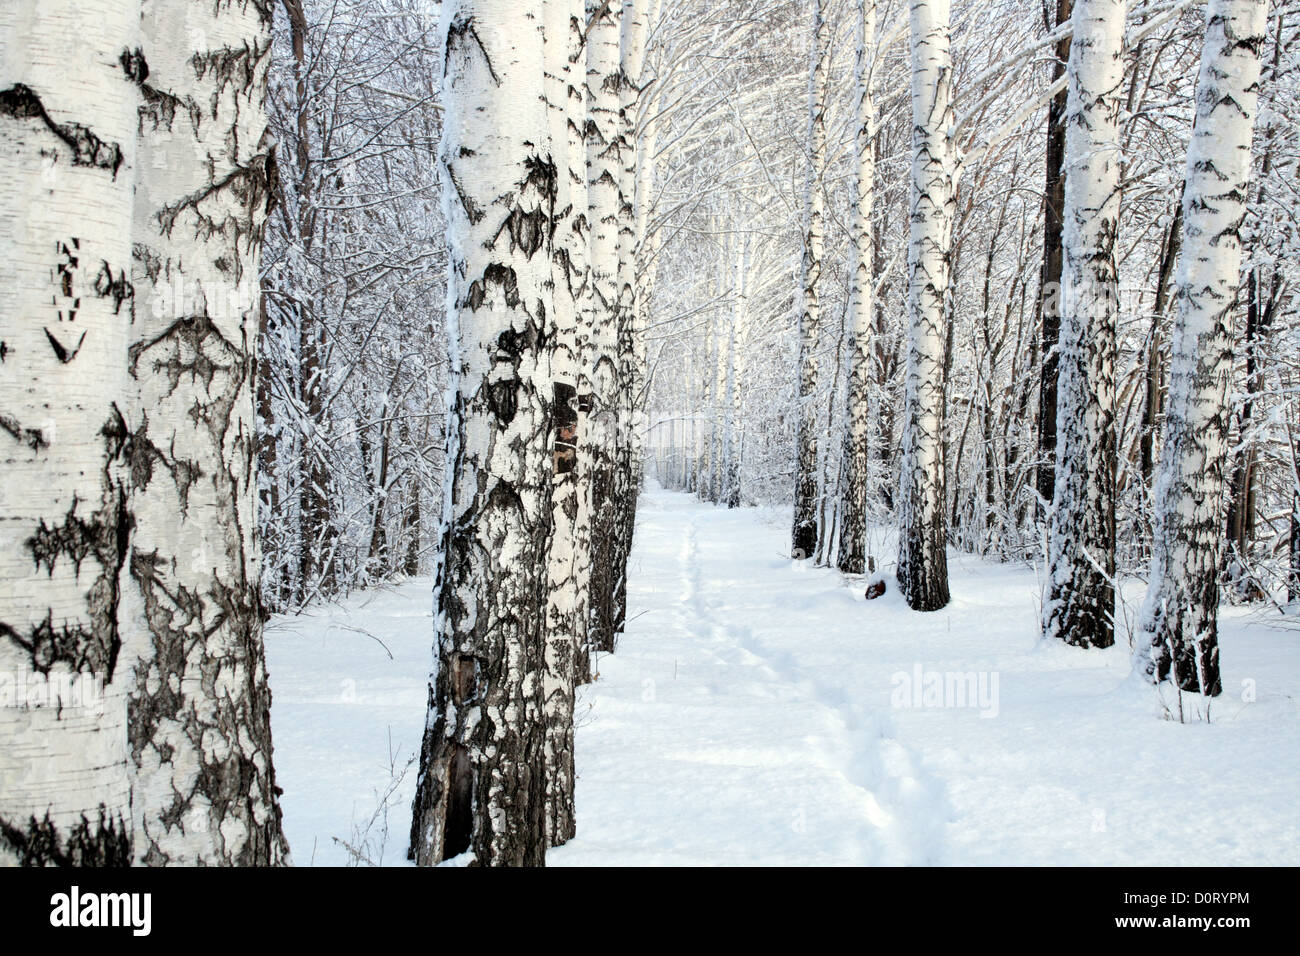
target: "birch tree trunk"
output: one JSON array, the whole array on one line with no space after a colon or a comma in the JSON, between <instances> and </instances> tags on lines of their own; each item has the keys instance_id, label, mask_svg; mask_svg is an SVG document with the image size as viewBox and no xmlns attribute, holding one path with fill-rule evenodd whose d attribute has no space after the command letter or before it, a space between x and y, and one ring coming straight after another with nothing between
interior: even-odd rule
<instances>
[{"instance_id":1,"label":"birch tree trunk","mask_svg":"<svg viewBox=\"0 0 1300 956\"><path fill-rule=\"evenodd\" d=\"M912 146L908 316L909 328L900 488L898 501L899 531L898 583L910 607L921 611L941 609L949 600L946 548L944 433L944 372L947 335L947 300L950 295L952 231L956 205L953 167L950 34L948 0L910 0Z\"/></svg>"},{"instance_id":2,"label":"birch tree trunk","mask_svg":"<svg viewBox=\"0 0 1300 956\"><path fill-rule=\"evenodd\" d=\"M727 393L724 413L726 417L725 436L725 467L723 500L729 509L738 507L741 502L740 474L741 434L743 423L741 378L744 373L744 350L746 346L746 331L748 320L748 282L750 237L746 236L737 242L735 269L735 295L729 339L727 369Z\"/></svg>"},{"instance_id":3,"label":"birch tree trunk","mask_svg":"<svg viewBox=\"0 0 1300 956\"><path fill-rule=\"evenodd\" d=\"M593 485L595 479L593 397L596 388L597 340L593 333L595 317L590 258L590 226L588 192L586 50L586 0L567 0L569 38L565 48L570 60L564 72L566 100L566 153L570 211L566 227L557 233L562 250L556 248L552 262L567 261L569 288L573 297L578 385L577 408L579 429L574 446L579 511L574 526L577 575L583 594L583 620L576 625L579 644L575 661L575 682L584 683L591 679L592 617L592 596L595 592L595 556Z\"/></svg>"},{"instance_id":4,"label":"birch tree trunk","mask_svg":"<svg viewBox=\"0 0 1300 956\"><path fill-rule=\"evenodd\" d=\"M574 836L574 703L581 651L585 647L591 563L589 462L579 440L583 429L583 397L588 387L580 362L578 307L582 276L574 271L572 249L586 241L581 229L574 229L575 196L585 199L585 148L577 126L585 121L585 110L573 74L582 36L572 28L574 11L568 3L544 4L545 87L556 189L549 244L551 259L555 335L552 355L554 471L551 544L548 558L544 698L548 845L558 846ZM584 159L575 190L573 156Z\"/></svg>"},{"instance_id":5,"label":"birch tree trunk","mask_svg":"<svg viewBox=\"0 0 1300 956\"><path fill-rule=\"evenodd\" d=\"M1122 101L1125 0L1074 0L1064 160L1063 269L1058 385L1056 474L1048 543L1048 576L1043 605L1043 635L1082 647L1108 647L1114 642L1115 501L1116 447L1114 414L1118 282L1115 247L1120 209L1120 147L1118 123Z\"/></svg>"},{"instance_id":6,"label":"birch tree trunk","mask_svg":"<svg viewBox=\"0 0 1300 956\"><path fill-rule=\"evenodd\" d=\"M0 707L0 864L107 866L131 861L130 800L127 765L126 698L132 662L118 623L131 520L127 483L128 438L121 399L128 392L126 364L131 307L130 264L131 183L135 164L135 50L139 32L139 10L114 0L7 0L0 8L0 137L6 162L0 185L0 443L4 445L0 498L0 691L13 705Z\"/></svg>"},{"instance_id":7,"label":"birch tree trunk","mask_svg":"<svg viewBox=\"0 0 1300 956\"><path fill-rule=\"evenodd\" d=\"M640 431L643 426L640 412L645 376L645 351L642 316L636 294L637 226L635 203L638 158L637 139L637 111L646 33L647 0L623 0L620 22L619 117L620 156L618 246L619 265L618 292L620 383L618 466L615 489L617 532L613 626L616 634L623 631L626 619L628 559L631 551L641 467Z\"/></svg>"},{"instance_id":8,"label":"birch tree trunk","mask_svg":"<svg viewBox=\"0 0 1300 956\"><path fill-rule=\"evenodd\" d=\"M1263 0L1210 0L1205 40L1197 82L1195 121L1187 157L1183 215L1183 246L1176 277L1176 315L1171 344L1171 364L1165 440L1156 486L1156 542L1142 618L1144 671L1155 683L1171 679L1179 689L1214 696L1221 692L1217 635L1218 575L1223 541L1224 474L1228 456L1227 400L1232 378L1231 319L1237 296L1241 250L1240 230L1245 210L1267 5Z\"/></svg>"},{"instance_id":9,"label":"birch tree trunk","mask_svg":"<svg viewBox=\"0 0 1300 956\"><path fill-rule=\"evenodd\" d=\"M813 0L808 89L808 145L803 206L804 236L801 270L801 311L799 324L798 391L799 416L796 445L794 512L792 535L792 556L796 559L810 558L816 553L818 544L818 411L814 400L818 382L818 359L821 313L818 287L822 268L824 237L823 231L824 199L821 179L826 160L825 112L830 32L825 20L825 0Z\"/></svg>"},{"instance_id":10,"label":"birch tree trunk","mask_svg":"<svg viewBox=\"0 0 1300 956\"><path fill-rule=\"evenodd\" d=\"M537 100L545 72L541 6L527 0L449 0L443 10L445 61L442 95L446 119L440 151L448 242L448 320L454 387L450 395L447 492L435 602L436 671L430 689L430 706L413 810L410 856L422 866L470 851L478 865L540 865L547 845L543 710L547 561L552 511L552 379L547 349L554 328L550 299L551 262L546 250L556 194L556 168L549 155L547 109Z\"/></svg>"},{"instance_id":11,"label":"birch tree trunk","mask_svg":"<svg viewBox=\"0 0 1300 956\"><path fill-rule=\"evenodd\" d=\"M592 462L592 564L590 638L591 646L607 653L614 649L617 615L619 527L618 468L620 379L619 266L618 232L621 207L622 140L619 116L621 75L619 22L621 6L601 0L586 0L588 18L586 55L588 212L590 281L592 305L588 333L592 343L592 420L587 434Z\"/></svg>"},{"instance_id":12,"label":"birch tree trunk","mask_svg":"<svg viewBox=\"0 0 1300 956\"><path fill-rule=\"evenodd\" d=\"M872 358L870 336L874 313L874 255L872 222L875 172L872 130L874 111L868 62L875 50L876 10L875 0L858 0L858 44L855 67L856 132L855 137L854 203L852 227L852 270L849 310L847 405L844 428L842 502L837 567L844 573L860 574L865 571L866 514L869 471L870 433L869 396Z\"/></svg>"},{"instance_id":13,"label":"birch tree trunk","mask_svg":"<svg viewBox=\"0 0 1300 956\"><path fill-rule=\"evenodd\" d=\"M130 449L135 528L130 559L133 599L131 631L145 635L129 706L137 861L147 865L266 865L288 862L272 765L270 698L263 653L256 510L255 370L261 240L273 185L270 148L265 139L265 103L271 20L269 10L249 0L214 6L144 0L144 38L133 67L142 97L133 229L135 309L128 366L136 388Z\"/></svg>"}]
</instances>

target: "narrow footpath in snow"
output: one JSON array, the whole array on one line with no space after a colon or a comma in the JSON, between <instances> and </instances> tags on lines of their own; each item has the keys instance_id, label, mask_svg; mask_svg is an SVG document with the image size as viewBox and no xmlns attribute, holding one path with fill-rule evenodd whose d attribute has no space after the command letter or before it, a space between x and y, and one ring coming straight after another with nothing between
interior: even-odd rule
<instances>
[{"instance_id":1,"label":"narrow footpath in snow","mask_svg":"<svg viewBox=\"0 0 1300 956\"><path fill-rule=\"evenodd\" d=\"M863 599L864 582L788 558L788 512L715 508L689 496L649 487L641 497L629 583L629 621L616 653L598 659L599 679L580 690L578 706L578 837L547 855L549 865L744 864L1296 864L1300 850L1293 796L1300 781L1300 639L1233 608L1224 611L1224 687L1208 724L1160 720L1153 692L1130 679L1128 646L1085 652L1039 641L1036 572L950 553L953 603L941 612L910 612L893 586L877 601ZM295 618L277 618L268 636L277 765L296 863L344 863L359 843L373 862L403 863L413 772L400 773L419 742L431 641L429 579L420 579ZM876 554L888 566L890 542L877 536ZM1141 597L1127 592L1122 612Z\"/></svg>"}]
</instances>

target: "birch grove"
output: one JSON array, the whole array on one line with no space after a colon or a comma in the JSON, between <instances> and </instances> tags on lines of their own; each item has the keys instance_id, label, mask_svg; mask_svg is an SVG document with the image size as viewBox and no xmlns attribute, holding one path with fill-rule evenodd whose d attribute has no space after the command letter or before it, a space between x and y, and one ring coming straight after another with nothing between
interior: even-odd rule
<instances>
[{"instance_id":1,"label":"birch grove","mask_svg":"<svg viewBox=\"0 0 1300 956\"><path fill-rule=\"evenodd\" d=\"M698 670L662 637L706 617L701 654L749 627L735 618L736 580L702 581L700 526L735 530L747 519L780 529L780 572L852 588L851 618L870 662L883 614L902 613L917 641L975 604L970 569L1022 571L1033 633L1072 667L1095 648L1132 656L1131 691L1153 719L1210 720L1236 679L1220 619L1295 628L1300 571L1300 15L1291 0L259 0L9 0L0 11L0 246L0 832L2 864L268 867L313 860L313 848L287 844L285 812L311 803L276 774L269 659L331 613L417 590L433 600L408 614L429 647L424 723L391 728L393 779L375 819L399 803L412 809L406 857L418 865L536 866L592 842L583 746L619 722L592 707L635 667ZM652 567L665 491L690 512L669 547L683 579L676 591ZM820 662L833 601L792 596L811 660ZM410 666L367 626L322 646L351 663L372 637L394 670ZM381 862L366 843L339 840L356 864ZM639 692L648 706L664 691L658 669Z\"/></svg>"}]
</instances>

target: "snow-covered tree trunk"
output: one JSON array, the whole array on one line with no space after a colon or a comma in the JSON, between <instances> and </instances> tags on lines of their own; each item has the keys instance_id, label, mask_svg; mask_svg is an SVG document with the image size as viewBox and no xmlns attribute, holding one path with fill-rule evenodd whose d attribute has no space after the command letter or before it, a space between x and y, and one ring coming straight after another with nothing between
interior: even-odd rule
<instances>
[{"instance_id":1,"label":"snow-covered tree trunk","mask_svg":"<svg viewBox=\"0 0 1300 956\"><path fill-rule=\"evenodd\" d=\"M858 0L858 44L855 67L855 133L854 203L851 238L852 248L849 314L847 404L844 424L841 513L837 565L843 573L862 574L865 568L866 511L869 473L870 431L869 398L872 358L870 336L874 315L874 258L872 221L875 171L872 130L874 111L868 62L874 55L876 23L876 0Z\"/></svg>"},{"instance_id":2,"label":"snow-covered tree trunk","mask_svg":"<svg viewBox=\"0 0 1300 956\"><path fill-rule=\"evenodd\" d=\"M569 3L548 3L543 8L546 76L544 89L549 119L550 157L555 166L554 216L548 245L551 258L555 335L552 353L554 470L551 543L548 564L544 698L548 844L558 846L574 836L574 705L576 680L586 677L579 669L586 640L591 561L589 462L579 440L584 424L583 404L589 386L581 364L578 309L585 273L574 270L573 259L586 259L584 232L575 226L575 197L585 206L585 147L579 129L586 117L575 62L581 48L581 34L573 28L575 8ZM583 159L575 182L574 157Z\"/></svg>"},{"instance_id":3,"label":"snow-covered tree trunk","mask_svg":"<svg viewBox=\"0 0 1300 956\"><path fill-rule=\"evenodd\" d=\"M740 468L743 419L743 411L741 379L744 373L744 355L748 317L748 262L750 239L746 235L736 243L734 297L729 335L727 365L727 391L724 410L726 421L724 436L726 466L724 472L722 501L731 509L741 504Z\"/></svg>"},{"instance_id":4,"label":"snow-covered tree trunk","mask_svg":"<svg viewBox=\"0 0 1300 956\"><path fill-rule=\"evenodd\" d=\"M547 248L556 190L556 168L549 155L548 111L538 98L545 71L541 5L530 0L449 0L443 7L445 58L442 99L446 117L440 151L449 259L447 316L452 360L445 510L435 601L436 670L430 688L430 705L413 810L410 856L423 866L470 851L479 865L534 865L543 863L547 843L543 711L547 561L552 513L552 381L548 352L553 329L550 300L551 263Z\"/></svg>"},{"instance_id":5,"label":"snow-covered tree trunk","mask_svg":"<svg viewBox=\"0 0 1300 956\"><path fill-rule=\"evenodd\" d=\"M1119 220L1121 160L1118 124L1123 92L1125 0L1074 0L1073 37L1069 64L1064 163L1063 255L1058 385L1056 471L1048 544L1048 575L1043 604L1043 635L1083 647L1109 647L1114 641L1115 502L1116 448L1114 412L1118 282L1115 248Z\"/></svg>"},{"instance_id":6,"label":"snow-covered tree trunk","mask_svg":"<svg viewBox=\"0 0 1300 956\"><path fill-rule=\"evenodd\" d=\"M705 326L702 368L699 372L699 389L700 399L696 419L701 414L708 414L715 404L714 391L716 380L717 349L716 316L711 310L704 321ZM696 492L701 500L708 501L711 489L713 469L713 419L711 413L708 419L698 427L700 449L695 485ZM716 273L712 273L709 284L706 288L708 298L715 296L717 291L713 283Z\"/></svg>"},{"instance_id":7,"label":"snow-covered tree trunk","mask_svg":"<svg viewBox=\"0 0 1300 956\"><path fill-rule=\"evenodd\" d=\"M821 312L818 286L822 268L824 237L824 199L822 177L826 162L826 137L825 114L828 79L830 31L825 18L825 0L813 0L808 79L808 136L803 205L803 241L799 330L798 381L798 422L796 444L794 510L792 534L792 556L797 559L813 557L818 547L819 419L815 396L817 391Z\"/></svg>"},{"instance_id":8,"label":"snow-covered tree trunk","mask_svg":"<svg viewBox=\"0 0 1300 956\"><path fill-rule=\"evenodd\" d=\"M142 98L133 228L135 309L129 367L137 392L129 417L134 528L129 569L134 592L130 630L145 635L130 701L130 735L136 827L135 856L143 864L269 865L287 860L271 758L270 698L263 651L256 513L256 446L254 411L260 253L273 176L264 109L270 46L270 12L250 0L215 6L144 0L144 37L132 67Z\"/></svg>"},{"instance_id":9,"label":"snow-covered tree trunk","mask_svg":"<svg viewBox=\"0 0 1300 956\"><path fill-rule=\"evenodd\" d=\"M730 408L726 398L730 384L726 378L732 343L732 324L729 316L725 329L722 324L724 314L715 309L710 318L714 342L714 361L711 366L709 419L709 464L707 500L715 504L720 503L722 484L727 466L726 457L725 420ZM718 257L714 268L716 297L726 296L730 288L733 271L731 256L730 234L719 237Z\"/></svg>"},{"instance_id":10,"label":"snow-covered tree trunk","mask_svg":"<svg viewBox=\"0 0 1300 956\"><path fill-rule=\"evenodd\" d=\"M617 622L618 562L620 509L617 497L620 390L619 232L621 207L622 139L619 90L622 78L620 56L620 4L604 0L587 0L586 60L588 215L591 304L589 333L594 359L588 364L592 377L592 424L583 438L589 443L592 466L592 569L589 634L591 646L603 652L613 651Z\"/></svg>"},{"instance_id":11,"label":"snow-covered tree trunk","mask_svg":"<svg viewBox=\"0 0 1300 956\"><path fill-rule=\"evenodd\" d=\"M947 301L951 293L951 247L955 205L953 146L949 131L952 125L949 0L910 0L912 151L910 207L908 338L901 472L898 505L899 534L898 583L910 607L916 610L936 610L949 601L946 547L944 432L944 355L947 336Z\"/></svg>"},{"instance_id":12,"label":"snow-covered tree trunk","mask_svg":"<svg viewBox=\"0 0 1300 956\"><path fill-rule=\"evenodd\" d=\"M0 487L0 676L7 700L0 707L0 863L39 865L126 865L132 857L125 701L133 664L119 618L131 522L128 493L129 439L124 418L130 326L131 185L135 165L136 87L139 9L116 0L6 0L0 9L0 134L5 158L0 187L0 442L5 447Z\"/></svg>"},{"instance_id":13,"label":"snow-covered tree trunk","mask_svg":"<svg viewBox=\"0 0 1300 956\"><path fill-rule=\"evenodd\" d=\"M1245 212L1267 5L1266 0L1210 0L1206 33L1196 89L1196 113L1186 163L1183 217L1183 244L1176 277L1176 317L1172 335L1170 380L1164 445L1156 485L1156 540L1141 627L1146 639L1140 649L1146 673L1155 682L1171 680L1182 690L1213 696L1221 692L1217 630L1218 591L1228 440L1227 400L1232 378L1232 313L1236 303L1241 255L1240 229Z\"/></svg>"}]
</instances>

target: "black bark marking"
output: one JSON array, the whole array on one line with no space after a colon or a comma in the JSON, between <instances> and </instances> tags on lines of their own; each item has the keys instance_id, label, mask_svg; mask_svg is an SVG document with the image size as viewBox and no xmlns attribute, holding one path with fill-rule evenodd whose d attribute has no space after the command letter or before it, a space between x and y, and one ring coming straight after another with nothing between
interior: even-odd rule
<instances>
[{"instance_id":1,"label":"black bark marking","mask_svg":"<svg viewBox=\"0 0 1300 956\"><path fill-rule=\"evenodd\" d=\"M104 472L105 488L102 506L85 520L76 513L80 503L74 499L62 524L47 525L43 518L34 534L25 543L38 571L44 565L51 576L59 557L71 562L78 579L85 559L92 556L101 570L86 592L86 606L90 626L79 622L55 625L51 611L25 635L14 626L0 621L0 633L29 654L34 670L47 675L56 663L64 663L74 670L112 679L121 645L117 616L120 593L119 577L126 560L128 542L133 524L124 489L111 479L111 468L126 447L127 431L117 407L101 431L106 449Z\"/></svg>"},{"instance_id":2,"label":"black bark marking","mask_svg":"<svg viewBox=\"0 0 1300 956\"><path fill-rule=\"evenodd\" d=\"M529 259L553 238L556 220L554 206L558 188L558 174L555 164L548 158L530 156L525 160L526 175L520 186L521 194L531 188L539 194L542 201L536 208L526 210L517 204L512 208L493 241L504 231L510 236L510 251L520 250Z\"/></svg>"},{"instance_id":3,"label":"black bark marking","mask_svg":"<svg viewBox=\"0 0 1300 956\"><path fill-rule=\"evenodd\" d=\"M476 224L482 220L484 214L482 210L464 190L452 166L449 162L446 166L449 177L468 219L471 224Z\"/></svg>"},{"instance_id":4,"label":"black bark marking","mask_svg":"<svg viewBox=\"0 0 1300 956\"><path fill-rule=\"evenodd\" d=\"M12 416L0 414L0 429L8 433L17 441L26 445L34 451L39 451L50 446L41 429L23 427L19 421ZM0 343L0 355L3 355L3 343Z\"/></svg>"},{"instance_id":5,"label":"black bark marking","mask_svg":"<svg viewBox=\"0 0 1300 956\"><path fill-rule=\"evenodd\" d=\"M188 211L193 217L196 237L208 240L217 235L231 238L237 244L241 238L250 246L260 241L263 213L270 210L274 203L272 154L267 151L252 156L246 163L234 167L229 173L169 206L162 207L156 215L162 234L169 237L182 213ZM216 218L203 212L204 201L219 195L228 188L234 196L228 207L238 212L223 210ZM236 269L236 279L243 275L241 266Z\"/></svg>"},{"instance_id":6,"label":"black bark marking","mask_svg":"<svg viewBox=\"0 0 1300 956\"><path fill-rule=\"evenodd\" d=\"M83 330L75 345L69 348L61 343L48 328L44 328L45 334L53 350L56 357L61 364L66 364L73 360L79 352L87 333Z\"/></svg>"},{"instance_id":7,"label":"black bark marking","mask_svg":"<svg viewBox=\"0 0 1300 956\"><path fill-rule=\"evenodd\" d=\"M149 67L141 49L137 47L134 51L124 49L119 57L119 62L127 79L132 82L138 84L143 83L149 75Z\"/></svg>"},{"instance_id":8,"label":"black bark marking","mask_svg":"<svg viewBox=\"0 0 1300 956\"><path fill-rule=\"evenodd\" d=\"M90 867L125 867L131 864L132 847L129 827L121 817L112 818L105 805L100 804L96 821L89 820L83 813L79 822L65 834L60 833L47 814L39 822L34 815L24 824L18 825L0 818L0 839L17 857L21 866Z\"/></svg>"},{"instance_id":9,"label":"black bark marking","mask_svg":"<svg viewBox=\"0 0 1300 956\"><path fill-rule=\"evenodd\" d=\"M17 84L0 92L0 115L7 115L17 119L38 119L61 141L71 150L73 165L107 170L115 177L123 161L121 146L115 143L108 143L101 139L87 127L76 123L60 124L55 122L46 111L38 95L29 87L23 84Z\"/></svg>"},{"instance_id":10,"label":"black bark marking","mask_svg":"<svg viewBox=\"0 0 1300 956\"><path fill-rule=\"evenodd\" d=\"M121 270L118 276L114 277L111 267L106 261L102 261L100 270L94 281L93 288L97 296L101 298L111 297L114 301L114 315L119 314L123 302L134 296L134 289L128 279L126 269Z\"/></svg>"},{"instance_id":11,"label":"black bark marking","mask_svg":"<svg viewBox=\"0 0 1300 956\"><path fill-rule=\"evenodd\" d=\"M129 370L133 377L137 377L140 357L160 344L172 346L174 350L164 359L154 359L153 370L165 372L169 383L169 394L177 389L182 376L188 374L192 380L202 380L206 389L210 390L216 372L231 373L238 378L242 376L242 369L238 367L245 358L242 351L224 337L208 314L181 317L152 339L132 345L129 350ZM212 344L228 364L215 360L206 352Z\"/></svg>"},{"instance_id":12,"label":"black bark marking","mask_svg":"<svg viewBox=\"0 0 1300 956\"><path fill-rule=\"evenodd\" d=\"M573 386L565 383L555 383L554 388L553 422L554 436L554 470L556 475L565 475L571 473L576 465L579 421L577 393Z\"/></svg>"},{"instance_id":13,"label":"black bark marking","mask_svg":"<svg viewBox=\"0 0 1300 956\"><path fill-rule=\"evenodd\" d=\"M474 26L474 18L470 16L458 15L448 27L444 53L444 63L450 62L450 55L454 44L458 47L464 43L466 39L472 40L482 55L482 59L493 81L497 86L501 86L501 81L494 68L491 59Z\"/></svg>"},{"instance_id":14,"label":"black bark marking","mask_svg":"<svg viewBox=\"0 0 1300 956\"><path fill-rule=\"evenodd\" d=\"M486 267L481 278L472 282L468 288L461 306L475 312L488 301L489 287L494 285L502 287L506 306L515 309L520 303L517 276L513 269L504 265L493 263Z\"/></svg>"}]
</instances>

